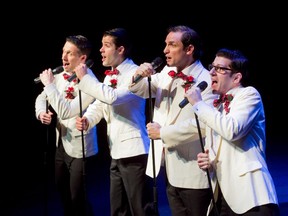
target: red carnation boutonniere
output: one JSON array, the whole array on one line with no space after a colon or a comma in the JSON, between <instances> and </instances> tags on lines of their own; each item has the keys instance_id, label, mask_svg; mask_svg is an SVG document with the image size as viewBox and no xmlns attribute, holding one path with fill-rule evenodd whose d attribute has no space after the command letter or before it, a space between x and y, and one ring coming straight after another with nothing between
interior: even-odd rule
<instances>
[{"instance_id":1,"label":"red carnation boutonniere","mask_svg":"<svg viewBox=\"0 0 288 216\"><path fill-rule=\"evenodd\" d=\"M117 76L119 73L120 72L116 69L112 70L106 70L104 74L107 76L110 76L110 84L109 86L113 88L116 88L117 87L117 83L118 79L117 81Z\"/></svg>"},{"instance_id":2,"label":"red carnation boutonniere","mask_svg":"<svg viewBox=\"0 0 288 216\"><path fill-rule=\"evenodd\" d=\"M74 87L68 87L65 91L66 94L65 98L68 99L74 99L75 98L74 94L75 90L74 92Z\"/></svg>"},{"instance_id":3,"label":"red carnation boutonniere","mask_svg":"<svg viewBox=\"0 0 288 216\"><path fill-rule=\"evenodd\" d=\"M230 103L233 99L234 98L232 94L225 94L225 95L219 98L220 99L215 99L213 102L213 106L215 107L219 107L219 106L222 102L224 105L224 109L226 112L227 115L230 111L230 106L229 108Z\"/></svg>"},{"instance_id":4,"label":"red carnation boutonniere","mask_svg":"<svg viewBox=\"0 0 288 216\"><path fill-rule=\"evenodd\" d=\"M182 85L185 90L185 93L191 86L191 85L194 81L194 77L192 76L185 76L184 83Z\"/></svg>"},{"instance_id":5,"label":"red carnation boutonniere","mask_svg":"<svg viewBox=\"0 0 288 216\"><path fill-rule=\"evenodd\" d=\"M117 86L117 79L115 79L111 78L110 81L110 85L109 86L113 87L111 88L116 88Z\"/></svg>"},{"instance_id":6,"label":"red carnation boutonniere","mask_svg":"<svg viewBox=\"0 0 288 216\"><path fill-rule=\"evenodd\" d=\"M180 78L184 81L182 85L182 86L185 90L185 92L190 88L192 83L194 83L194 77L192 76L188 76L186 75L182 72L180 72L176 73L176 72L172 70L172 71L169 72L168 75L173 78L175 77Z\"/></svg>"},{"instance_id":7,"label":"red carnation boutonniere","mask_svg":"<svg viewBox=\"0 0 288 216\"><path fill-rule=\"evenodd\" d=\"M72 84L72 82L70 82L71 84L67 88L64 92L66 93L66 94L65 98L68 99L74 99L75 97L74 92L75 94L75 90L74 87L71 86L72 85L77 84L75 83L77 83L77 78L73 79L73 81L74 84ZM66 80L70 78L71 76L70 74L64 73L63 74L63 78Z\"/></svg>"}]
</instances>

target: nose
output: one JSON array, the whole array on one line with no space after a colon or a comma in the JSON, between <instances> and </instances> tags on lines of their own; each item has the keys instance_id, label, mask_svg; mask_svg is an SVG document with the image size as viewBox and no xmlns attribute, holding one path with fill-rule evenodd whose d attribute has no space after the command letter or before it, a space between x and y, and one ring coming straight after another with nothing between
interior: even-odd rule
<instances>
[{"instance_id":1,"label":"nose","mask_svg":"<svg viewBox=\"0 0 288 216\"><path fill-rule=\"evenodd\" d=\"M212 75L216 75L216 71L214 67L210 69L209 74Z\"/></svg>"}]
</instances>

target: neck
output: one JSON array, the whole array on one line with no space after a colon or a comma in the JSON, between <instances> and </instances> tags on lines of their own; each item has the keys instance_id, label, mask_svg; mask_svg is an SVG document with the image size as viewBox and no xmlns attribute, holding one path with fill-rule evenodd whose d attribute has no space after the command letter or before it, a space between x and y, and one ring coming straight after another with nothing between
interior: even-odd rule
<instances>
[{"instance_id":1,"label":"neck","mask_svg":"<svg viewBox=\"0 0 288 216\"><path fill-rule=\"evenodd\" d=\"M177 70L177 72L183 71L184 69L192 65L195 61L192 59L187 60L189 61L183 62L184 64L180 66L176 66Z\"/></svg>"}]
</instances>

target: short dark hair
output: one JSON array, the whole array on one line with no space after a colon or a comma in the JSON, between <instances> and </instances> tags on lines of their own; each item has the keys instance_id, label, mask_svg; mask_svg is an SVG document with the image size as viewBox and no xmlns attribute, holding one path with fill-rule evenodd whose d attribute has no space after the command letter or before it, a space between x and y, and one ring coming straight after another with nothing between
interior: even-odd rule
<instances>
[{"instance_id":1,"label":"short dark hair","mask_svg":"<svg viewBox=\"0 0 288 216\"><path fill-rule=\"evenodd\" d=\"M129 33L126 29L122 28L113 28L115 29L108 30L103 33L103 36L110 36L114 38L114 42L117 48L121 46L122 46L125 48L124 55L125 57L129 57L131 56L132 44L131 38Z\"/></svg>"},{"instance_id":2,"label":"short dark hair","mask_svg":"<svg viewBox=\"0 0 288 216\"><path fill-rule=\"evenodd\" d=\"M80 50L81 54L83 54L87 56L87 59L90 55L92 50L92 45L91 43L85 36L81 35L74 35L66 37L66 41L71 43L73 44Z\"/></svg>"},{"instance_id":3,"label":"short dark hair","mask_svg":"<svg viewBox=\"0 0 288 216\"><path fill-rule=\"evenodd\" d=\"M203 54L202 45L202 41L198 33L194 30L187 26L181 25L177 25L179 26L173 26L168 28L168 33L173 32L183 32L181 40L183 44L184 48L189 46L191 43L194 47L194 49L193 56L196 61L197 60L201 58Z\"/></svg>"},{"instance_id":4,"label":"short dark hair","mask_svg":"<svg viewBox=\"0 0 288 216\"><path fill-rule=\"evenodd\" d=\"M219 49L216 54L217 57L223 57L231 60L231 64L229 65L231 69L231 74L240 72L242 75L241 84L245 86L248 80L248 59L244 56L242 52L238 50L232 50L225 48L221 48L223 49Z\"/></svg>"}]
</instances>

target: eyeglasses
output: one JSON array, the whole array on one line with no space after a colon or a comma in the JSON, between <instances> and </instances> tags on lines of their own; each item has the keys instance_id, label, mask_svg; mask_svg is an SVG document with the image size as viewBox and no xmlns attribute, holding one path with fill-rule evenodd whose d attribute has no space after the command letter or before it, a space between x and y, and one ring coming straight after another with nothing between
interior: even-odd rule
<instances>
[{"instance_id":1,"label":"eyeglasses","mask_svg":"<svg viewBox=\"0 0 288 216\"><path fill-rule=\"evenodd\" d=\"M216 66L215 66L211 64L209 64L208 67L209 70L212 70L214 67L214 69L217 73L224 74L228 71L226 70L233 71L231 70L233 69L224 67Z\"/></svg>"}]
</instances>

